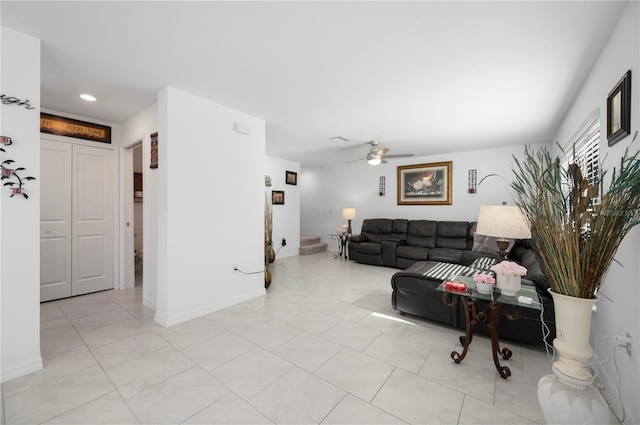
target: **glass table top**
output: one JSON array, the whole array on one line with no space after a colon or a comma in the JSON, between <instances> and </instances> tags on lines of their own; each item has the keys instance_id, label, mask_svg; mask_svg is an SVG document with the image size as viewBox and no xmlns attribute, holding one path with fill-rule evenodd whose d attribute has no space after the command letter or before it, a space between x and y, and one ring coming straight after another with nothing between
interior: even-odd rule
<instances>
[{"instance_id":1,"label":"glass table top","mask_svg":"<svg viewBox=\"0 0 640 425\"><path fill-rule=\"evenodd\" d=\"M472 277L460 276L455 276L447 281L462 282L466 284L466 291L461 291L449 290L445 287L444 280L436 289L437 291L450 294L463 296L487 302L495 301L502 304L528 308L536 310L542 310L539 297L533 285L522 284L520 289L515 296L502 295L500 290L496 288L490 293L483 293L476 291L475 283ZM517 298L521 296L532 298L532 303L530 304L519 302Z\"/></svg>"}]
</instances>

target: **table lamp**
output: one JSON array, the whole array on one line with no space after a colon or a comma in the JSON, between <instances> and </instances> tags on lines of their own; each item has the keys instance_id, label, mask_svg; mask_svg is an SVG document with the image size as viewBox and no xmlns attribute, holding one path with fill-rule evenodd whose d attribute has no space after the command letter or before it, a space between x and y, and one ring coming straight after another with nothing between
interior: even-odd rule
<instances>
[{"instance_id":1,"label":"table lamp","mask_svg":"<svg viewBox=\"0 0 640 425\"><path fill-rule=\"evenodd\" d=\"M351 220L352 220L356 218L356 209L354 208L344 208L342 211L342 217L343 219L348 221L348 226L347 233L350 237L352 233Z\"/></svg>"},{"instance_id":2,"label":"table lamp","mask_svg":"<svg viewBox=\"0 0 640 425\"><path fill-rule=\"evenodd\" d=\"M500 238L496 241L497 247L497 252L499 257L498 261L503 261L506 257L509 244L509 239L530 239L531 235L529 223L519 207L514 205L481 205L479 211L476 232L478 234Z\"/></svg>"}]
</instances>

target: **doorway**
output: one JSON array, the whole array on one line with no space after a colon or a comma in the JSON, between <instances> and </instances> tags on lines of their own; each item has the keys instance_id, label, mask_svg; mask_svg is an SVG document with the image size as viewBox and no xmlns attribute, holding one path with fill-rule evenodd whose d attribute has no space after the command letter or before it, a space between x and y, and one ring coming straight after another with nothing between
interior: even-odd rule
<instances>
[{"instance_id":1,"label":"doorway","mask_svg":"<svg viewBox=\"0 0 640 425\"><path fill-rule=\"evenodd\" d=\"M143 266L144 256L143 231L144 227L143 216L144 189L143 184L143 165L142 144L139 144L132 148L133 166L133 183L134 187L133 222L134 248L134 261L135 287L141 287L143 282Z\"/></svg>"}]
</instances>

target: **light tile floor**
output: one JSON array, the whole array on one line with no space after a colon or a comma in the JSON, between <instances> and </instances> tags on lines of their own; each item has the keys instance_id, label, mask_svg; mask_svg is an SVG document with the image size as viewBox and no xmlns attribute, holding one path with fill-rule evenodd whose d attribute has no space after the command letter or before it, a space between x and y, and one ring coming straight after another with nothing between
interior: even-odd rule
<instances>
[{"instance_id":1,"label":"light tile floor","mask_svg":"<svg viewBox=\"0 0 640 425\"><path fill-rule=\"evenodd\" d=\"M457 349L460 332L409 316L401 316L392 309L390 279L396 270L347 262L328 253L279 259L271 266L273 282L266 295L170 328L164 328L153 323L153 311L141 305L142 289L108 291L41 304L41 345L45 369L2 384L3 413L7 424L340 424L535 424L543 422L536 395L538 379L552 371L543 348L507 343L514 353L508 364L513 374L508 380L501 379L493 366L488 338L477 335L464 362L457 365L450 359L450 351Z\"/></svg>"}]
</instances>

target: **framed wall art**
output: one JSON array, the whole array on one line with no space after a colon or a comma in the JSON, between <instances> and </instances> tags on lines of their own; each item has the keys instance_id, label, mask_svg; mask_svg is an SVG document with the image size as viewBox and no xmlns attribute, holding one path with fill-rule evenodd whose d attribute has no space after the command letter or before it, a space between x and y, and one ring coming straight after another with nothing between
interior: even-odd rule
<instances>
[{"instance_id":1,"label":"framed wall art","mask_svg":"<svg viewBox=\"0 0 640 425\"><path fill-rule=\"evenodd\" d=\"M286 180L285 178L286 184L293 185L297 185L297 173L295 172L290 171L286 171Z\"/></svg>"},{"instance_id":2,"label":"framed wall art","mask_svg":"<svg viewBox=\"0 0 640 425\"><path fill-rule=\"evenodd\" d=\"M624 76L616 85L609 94L607 98L607 137L608 145L611 146L630 134L631 100L631 69Z\"/></svg>"},{"instance_id":3,"label":"framed wall art","mask_svg":"<svg viewBox=\"0 0 640 425\"><path fill-rule=\"evenodd\" d=\"M284 205L285 203L285 192L283 191L272 191L272 204L275 205Z\"/></svg>"},{"instance_id":4,"label":"framed wall art","mask_svg":"<svg viewBox=\"0 0 640 425\"><path fill-rule=\"evenodd\" d=\"M452 161L444 162L430 163L401 166L397 166L397 205L452 205Z\"/></svg>"}]
</instances>

